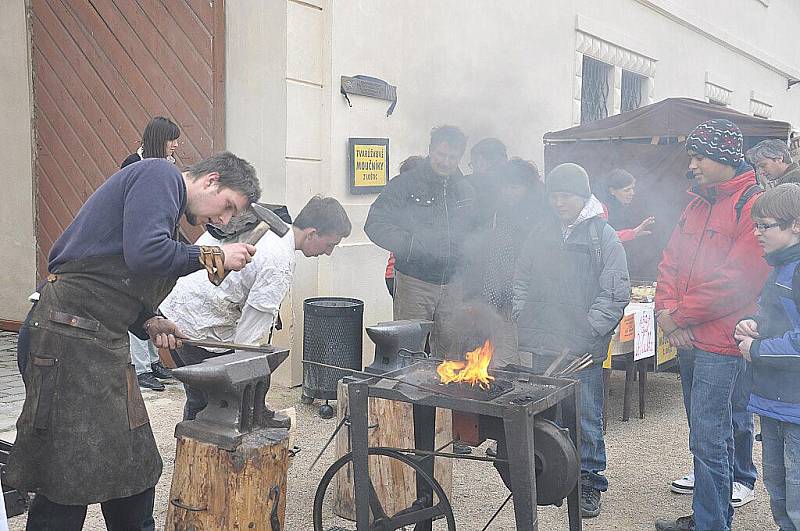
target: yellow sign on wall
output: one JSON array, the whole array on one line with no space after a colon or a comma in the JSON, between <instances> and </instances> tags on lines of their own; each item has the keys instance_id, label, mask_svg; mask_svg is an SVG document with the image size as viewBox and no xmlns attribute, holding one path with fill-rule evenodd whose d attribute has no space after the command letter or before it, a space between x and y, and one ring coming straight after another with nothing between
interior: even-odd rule
<instances>
[{"instance_id":1,"label":"yellow sign on wall","mask_svg":"<svg viewBox=\"0 0 800 531\"><path fill-rule=\"evenodd\" d=\"M349 143L350 179L350 189L353 194L379 193L389 180L388 166L389 162L389 152L388 139L366 138L350 138Z\"/></svg>"}]
</instances>

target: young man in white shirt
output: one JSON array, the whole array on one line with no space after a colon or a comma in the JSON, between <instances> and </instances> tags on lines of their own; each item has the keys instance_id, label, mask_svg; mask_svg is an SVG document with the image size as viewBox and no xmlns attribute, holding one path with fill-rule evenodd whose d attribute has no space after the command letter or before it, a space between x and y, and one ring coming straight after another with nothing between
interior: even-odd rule
<instances>
[{"instance_id":1,"label":"young man in white shirt","mask_svg":"<svg viewBox=\"0 0 800 531\"><path fill-rule=\"evenodd\" d=\"M302 209L292 224L292 229L282 238L269 231L256 244L257 251L250 266L239 272L231 272L218 287L208 282L204 270L180 279L160 307L162 314L174 322L189 339L234 342L240 344L263 344L268 342L270 332L282 301L292 285L296 250L308 257L330 255L343 238L350 234L351 224L341 204L335 198L315 196ZM197 245L216 245L221 242L245 241L256 224L254 217L237 220L224 228L226 234L212 227L198 239ZM172 354L177 364L182 366L196 364L206 359L231 352L184 345ZM184 411L184 419L191 420L207 406L206 396L200 391L186 386L187 401Z\"/></svg>"}]
</instances>

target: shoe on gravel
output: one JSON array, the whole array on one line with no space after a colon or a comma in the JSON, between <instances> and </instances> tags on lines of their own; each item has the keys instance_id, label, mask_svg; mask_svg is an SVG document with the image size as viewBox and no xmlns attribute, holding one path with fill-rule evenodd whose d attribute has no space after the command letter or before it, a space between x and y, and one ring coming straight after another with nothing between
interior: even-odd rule
<instances>
[{"instance_id":1,"label":"shoe on gravel","mask_svg":"<svg viewBox=\"0 0 800 531\"><path fill-rule=\"evenodd\" d=\"M453 444L453 453L461 455L468 455L472 453L472 447L462 442L456 441Z\"/></svg>"},{"instance_id":2,"label":"shoe on gravel","mask_svg":"<svg viewBox=\"0 0 800 531\"><path fill-rule=\"evenodd\" d=\"M680 517L675 520L657 520L655 524L655 529L658 531L694 531L695 527L695 523L693 515Z\"/></svg>"},{"instance_id":3,"label":"shoe on gravel","mask_svg":"<svg viewBox=\"0 0 800 531\"><path fill-rule=\"evenodd\" d=\"M734 508L739 508L754 500L754 490L743 484L738 482L734 482L732 490L731 503Z\"/></svg>"},{"instance_id":4,"label":"shoe on gravel","mask_svg":"<svg viewBox=\"0 0 800 531\"><path fill-rule=\"evenodd\" d=\"M160 362L155 362L151 364L151 370L154 376L159 379L168 380L173 379L171 371L167 368Z\"/></svg>"},{"instance_id":5,"label":"shoe on gravel","mask_svg":"<svg viewBox=\"0 0 800 531\"><path fill-rule=\"evenodd\" d=\"M165 391L165 386L150 372L137 375L137 378L140 388L143 388L158 391Z\"/></svg>"},{"instance_id":6,"label":"shoe on gravel","mask_svg":"<svg viewBox=\"0 0 800 531\"><path fill-rule=\"evenodd\" d=\"M693 494L694 489L695 477L693 471L679 479L677 479L671 483L670 488L671 491L678 494Z\"/></svg>"},{"instance_id":7,"label":"shoe on gravel","mask_svg":"<svg viewBox=\"0 0 800 531\"><path fill-rule=\"evenodd\" d=\"M584 518L593 518L599 516L601 509L601 492L590 485L582 484L581 487L581 497L580 502L581 516Z\"/></svg>"}]
</instances>

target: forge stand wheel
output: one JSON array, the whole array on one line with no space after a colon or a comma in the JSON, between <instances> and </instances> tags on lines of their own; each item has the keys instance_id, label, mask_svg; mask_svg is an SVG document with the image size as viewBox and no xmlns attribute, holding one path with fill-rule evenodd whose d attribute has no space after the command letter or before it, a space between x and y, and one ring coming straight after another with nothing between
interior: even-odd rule
<instances>
[{"instance_id":1,"label":"forge stand wheel","mask_svg":"<svg viewBox=\"0 0 800 531\"><path fill-rule=\"evenodd\" d=\"M319 408L318 412L320 417L325 420L330 419L335 415L335 410L327 401Z\"/></svg>"},{"instance_id":2,"label":"forge stand wheel","mask_svg":"<svg viewBox=\"0 0 800 531\"><path fill-rule=\"evenodd\" d=\"M420 530L455 531L456 527L451 505L442 487L422 469L412 457L389 448L372 447L368 449L368 456L401 461L400 466L410 467L431 490L436 503L428 508L415 502L391 515L387 515L383 507L388 500L379 500L371 480L369 485L370 497L371 520L369 531L387 531L406 528ZM340 458L325 472L316 491L313 508L314 531L352 531L356 529L355 523L336 516L330 506L325 505L326 494L337 488L334 479L338 473L352 475L352 453L348 453ZM433 519L433 528L428 522Z\"/></svg>"}]
</instances>

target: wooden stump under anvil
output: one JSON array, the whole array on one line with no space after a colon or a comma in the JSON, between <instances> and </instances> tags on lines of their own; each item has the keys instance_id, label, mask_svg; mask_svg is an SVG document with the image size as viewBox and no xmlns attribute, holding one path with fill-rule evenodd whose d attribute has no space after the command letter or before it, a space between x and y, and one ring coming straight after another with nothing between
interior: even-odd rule
<instances>
[{"instance_id":1,"label":"wooden stump under anvil","mask_svg":"<svg viewBox=\"0 0 800 531\"><path fill-rule=\"evenodd\" d=\"M232 354L207 360L200 364L173 370L173 375L184 383L207 393L209 405L194 420L181 422L176 427L177 449L165 529L169 531L208 530L220 531L253 529L268 531L282 531L284 527L289 449L288 418L276 416L265 404L265 396L269 386L269 375L288 355L288 350L266 354Z\"/></svg>"}]
</instances>

